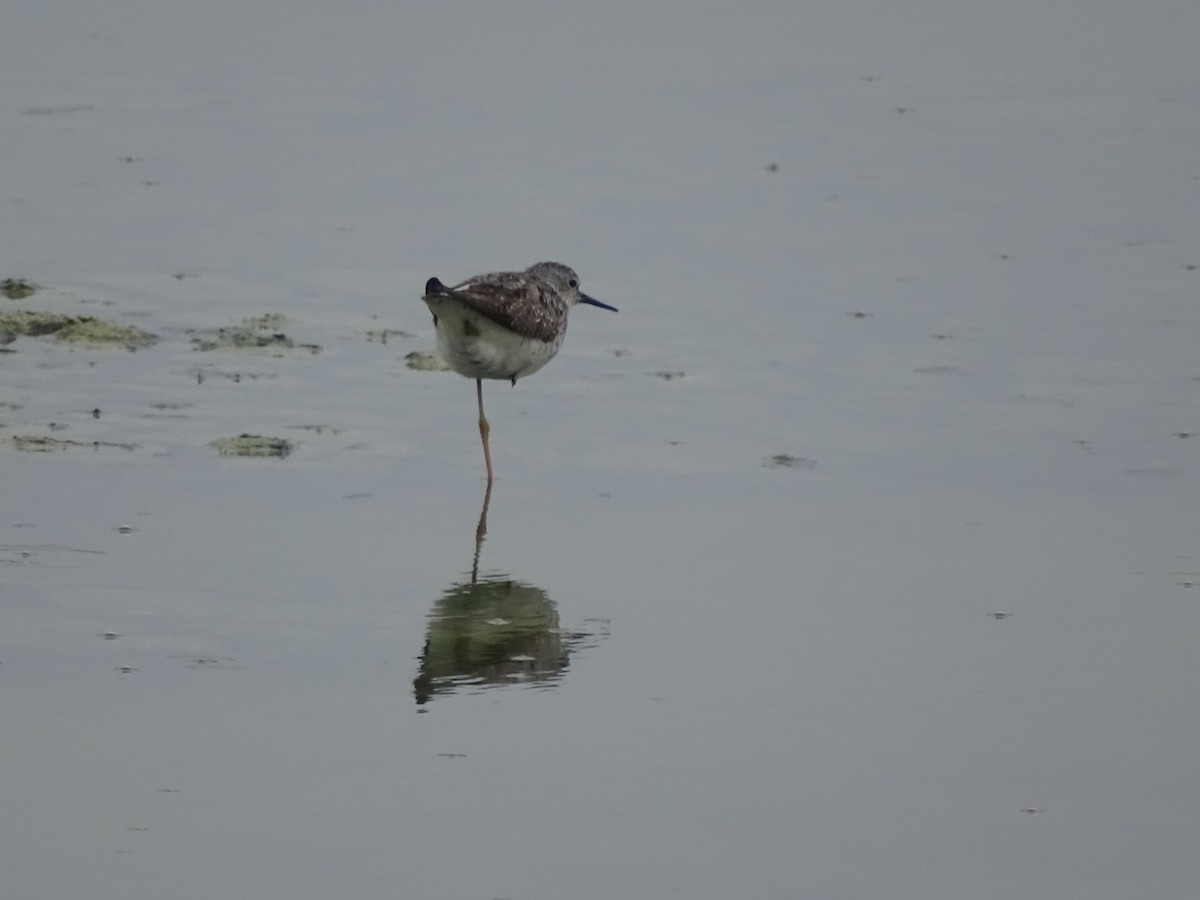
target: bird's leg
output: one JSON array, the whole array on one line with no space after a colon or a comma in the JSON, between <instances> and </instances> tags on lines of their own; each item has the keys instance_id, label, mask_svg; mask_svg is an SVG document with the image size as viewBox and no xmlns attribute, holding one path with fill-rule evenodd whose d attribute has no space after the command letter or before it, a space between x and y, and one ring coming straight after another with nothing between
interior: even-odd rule
<instances>
[{"instance_id":1,"label":"bird's leg","mask_svg":"<svg viewBox=\"0 0 1200 900\"><path fill-rule=\"evenodd\" d=\"M471 583L476 585L478 578L478 571L482 545L487 533L487 516L493 485L489 482L486 488L483 504L475 535L475 546L471 574Z\"/></svg>"},{"instance_id":2,"label":"bird's leg","mask_svg":"<svg viewBox=\"0 0 1200 900\"><path fill-rule=\"evenodd\" d=\"M487 474L487 482L489 489L493 482L493 474L488 439L490 431L490 426L483 411L482 386L482 379L476 379L477 387L477 397L479 413L479 427L484 454Z\"/></svg>"}]
</instances>

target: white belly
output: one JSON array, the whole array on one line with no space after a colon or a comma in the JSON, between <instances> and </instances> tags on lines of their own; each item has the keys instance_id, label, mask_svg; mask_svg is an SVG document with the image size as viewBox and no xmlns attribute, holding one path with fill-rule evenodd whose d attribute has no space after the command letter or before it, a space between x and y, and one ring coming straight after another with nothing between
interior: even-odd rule
<instances>
[{"instance_id":1,"label":"white belly","mask_svg":"<svg viewBox=\"0 0 1200 900\"><path fill-rule=\"evenodd\" d=\"M562 332L554 343L528 339L507 330L451 298L429 298L427 302L437 319L436 331L438 351L454 371L471 378L513 380L535 373L555 356L562 342Z\"/></svg>"}]
</instances>

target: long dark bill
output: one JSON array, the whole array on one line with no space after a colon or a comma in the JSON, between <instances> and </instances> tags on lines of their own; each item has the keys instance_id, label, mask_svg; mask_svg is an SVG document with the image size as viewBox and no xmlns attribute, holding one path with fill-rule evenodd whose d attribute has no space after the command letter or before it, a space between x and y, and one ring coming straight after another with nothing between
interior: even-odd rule
<instances>
[{"instance_id":1,"label":"long dark bill","mask_svg":"<svg viewBox=\"0 0 1200 900\"><path fill-rule=\"evenodd\" d=\"M599 301L585 294L580 293L580 302L614 312L618 312L617 308Z\"/></svg>"}]
</instances>

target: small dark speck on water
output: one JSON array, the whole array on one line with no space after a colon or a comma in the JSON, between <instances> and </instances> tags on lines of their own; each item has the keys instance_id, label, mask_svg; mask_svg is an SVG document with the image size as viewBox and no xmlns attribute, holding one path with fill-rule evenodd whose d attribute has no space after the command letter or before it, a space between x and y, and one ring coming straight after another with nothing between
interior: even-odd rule
<instances>
[{"instance_id":1,"label":"small dark speck on water","mask_svg":"<svg viewBox=\"0 0 1200 900\"><path fill-rule=\"evenodd\" d=\"M773 163L769 163L764 167L766 171L770 173L774 173L778 171L779 167L777 163L771 162Z\"/></svg>"},{"instance_id":2,"label":"small dark speck on water","mask_svg":"<svg viewBox=\"0 0 1200 900\"><path fill-rule=\"evenodd\" d=\"M771 468L789 468L808 469L815 468L817 464L815 460L808 458L795 456L788 454L775 454L764 462L765 466Z\"/></svg>"},{"instance_id":3,"label":"small dark speck on water","mask_svg":"<svg viewBox=\"0 0 1200 900\"><path fill-rule=\"evenodd\" d=\"M847 313L847 316L858 319L864 319L872 316L874 314L864 311L854 311Z\"/></svg>"},{"instance_id":4,"label":"small dark speck on water","mask_svg":"<svg viewBox=\"0 0 1200 900\"><path fill-rule=\"evenodd\" d=\"M654 376L662 379L668 381L684 377L686 373L682 371L659 371L652 373Z\"/></svg>"}]
</instances>

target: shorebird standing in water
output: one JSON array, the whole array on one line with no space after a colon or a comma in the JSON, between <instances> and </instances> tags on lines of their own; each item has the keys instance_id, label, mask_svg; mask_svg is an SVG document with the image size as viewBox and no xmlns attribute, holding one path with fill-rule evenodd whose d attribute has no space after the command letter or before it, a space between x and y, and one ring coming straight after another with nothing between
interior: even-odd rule
<instances>
[{"instance_id":1,"label":"shorebird standing in water","mask_svg":"<svg viewBox=\"0 0 1200 900\"><path fill-rule=\"evenodd\" d=\"M556 355L564 340L570 307L580 302L616 312L614 308L580 292L578 275L570 268L557 262L540 262L521 272L503 272L478 275L450 288L434 277L426 283L424 301L432 311L440 354L455 372L476 380L480 432L484 453L489 493L493 478L488 438L490 427L483 410L482 379L510 380L514 386L517 380L538 371Z\"/></svg>"}]
</instances>

